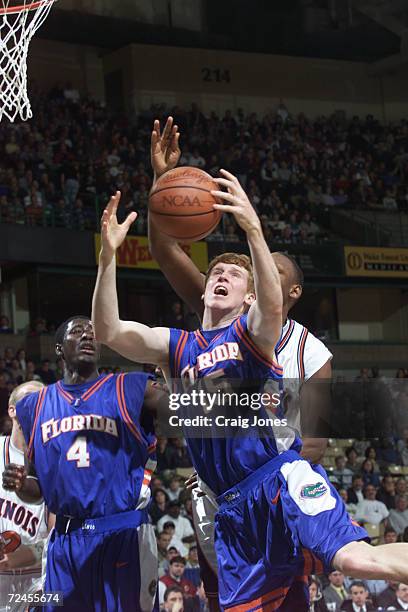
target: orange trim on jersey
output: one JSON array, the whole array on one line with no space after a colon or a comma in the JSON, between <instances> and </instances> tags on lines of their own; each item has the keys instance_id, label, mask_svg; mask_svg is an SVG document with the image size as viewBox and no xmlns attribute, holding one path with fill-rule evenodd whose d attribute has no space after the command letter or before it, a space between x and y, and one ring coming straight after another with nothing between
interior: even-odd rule
<instances>
[{"instance_id":1,"label":"orange trim on jersey","mask_svg":"<svg viewBox=\"0 0 408 612\"><path fill-rule=\"evenodd\" d=\"M180 335L180 337L176 346L175 356L174 369L174 377L177 378L179 374L179 369L181 358L181 356L188 338L188 332L184 331L182 331Z\"/></svg>"},{"instance_id":2,"label":"orange trim on jersey","mask_svg":"<svg viewBox=\"0 0 408 612\"><path fill-rule=\"evenodd\" d=\"M196 330L194 333L197 341L200 347L200 348L204 349L208 347L208 343L204 336L203 335L200 330Z\"/></svg>"},{"instance_id":3,"label":"orange trim on jersey","mask_svg":"<svg viewBox=\"0 0 408 612\"><path fill-rule=\"evenodd\" d=\"M98 381L80 397L82 401L86 401L97 391L113 376L112 372L105 377Z\"/></svg>"},{"instance_id":4,"label":"orange trim on jersey","mask_svg":"<svg viewBox=\"0 0 408 612\"><path fill-rule=\"evenodd\" d=\"M283 337L280 342L276 349L276 352L279 353L282 349L283 346L286 342L288 338L291 334L293 332L294 326L294 321L292 320L290 320L290 325L289 323L288 329Z\"/></svg>"},{"instance_id":5,"label":"orange trim on jersey","mask_svg":"<svg viewBox=\"0 0 408 612\"><path fill-rule=\"evenodd\" d=\"M236 606L225 608L226 612L248 612L256 608L256 612L267 612L276 610L280 607L288 592L290 587L279 587L256 599L244 604L240 604ZM273 601L270 601L272 597Z\"/></svg>"},{"instance_id":6,"label":"orange trim on jersey","mask_svg":"<svg viewBox=\"0 0 408 612\"><path fill-rule=\"evenodd\" d=\"M142 484L145 485L149 485L152 477L153 471L145 468L144 471L144 478Z\"/></svg>"},{"instance_id":7,"label":"orange trim on jersey","mask_svg":"<svg viewBox=\"0 0 408 612\"><path fill-rule=\"evenodd\" d=\"M5 452L5 465L8 465L10 462L10 444L11 436L7 436L5 442L5 448L4 446Z\"/></svg>"},{"instance_id":8,"label":"orange trim on jersey","mask_svg":"<svg viewBox=\"0 0 408 612\"><path fill-rule=\"evenodd\" d=\"M145 444L140 434L135 425L131 419L127 409L126 404L124 392L124 374L120 374L116 381L116 389L119 408L123 419L125 423L133 435L137 438L140 443Z\"/></svg>"},{"instance_id":9,"label":"orange trim on jersey","mask_svg":"<svg viewBox=\"0 0 408 612\"><path fill-rule=\"evenodd\" d=\"M303 380L305 375L304 360L304 354L306 339L308 335L308 331L305 327L303 330L298 348L298 362L299 376L300 380Z\"/></svg>"},{"instance_id":10,"label":"orange trim on jersey","mask_svg":"<svg viewBox=\"0 0 408 612\"><path fill-rule=\"evenodd\" d=\"M257 359L259 361L274 371L278 375L282 376L283 372L283 368L274 361L269 359L263 355L250 337L248 333L244 330L241 323L239 319L236 322L236 330L239 337L248 349Z\"/></svg>"},{"instance_id":11,"label":"orange trim on jersey","mask_svg":"<svg viewBox=\"0 0 408 612\"><path fill-rule=\"evenodd\" d=\"M60 393L68 403L70 403L74 400L74 396L72 395L68 392L64 390L62 386L61 381L58 381L57 386L57 388Z\"/></svg>"},{"instance_id":12,"label":"orange trim on jersey","mask_svg":"<svg viewBox=\"0 0 408 612\"><path fill-rule=\"evenodd\" d=\"M42 408L47 390L45 386L39 393L35 410L35 415L34 422L29 442L27 449L27 455L30 460L32 459L34 438L38 420L40 412Z\"/></svg>"},{"instance_id":13,"label":"orange trim on jersey","mask_svg":"<svg viewBox=\"0 0 408 612\"><path fill-rule=\"evenodd\" d=\"M302 582L308 584L308 576L304 575L300 576L295 576L294 580L297 582Z\"/></svg>"}]
</instances>

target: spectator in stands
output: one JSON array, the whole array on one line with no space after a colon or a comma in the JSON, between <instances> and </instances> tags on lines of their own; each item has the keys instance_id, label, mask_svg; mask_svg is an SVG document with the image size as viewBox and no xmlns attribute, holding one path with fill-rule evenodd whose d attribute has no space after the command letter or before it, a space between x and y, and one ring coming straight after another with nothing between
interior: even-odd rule
<instances>
[{"instance_id":1,"label":"spectator in stands","mask_svg":"<svg viewBox=\"0 0 408 612\"><path fill-rule=\"evenodd\" d=\"M352 479L352 484L351 488L347 492L348 498L348 502L356 504L364 500L363 489L363 480L361 475L355 474Z\"/></svg>"},{"instance_id":2,"label":"spectator in stands","mask_svg":"<svg viewBox=\"0 0 408 612\"><path fill-rule=\"evenodd\" d=\"M34 380L41 381L40 375L36 374L36 369L35 364L32 360L28 360L26 363L26 373L25 380L26 382Z\"/></svg>"},{"instance_id":3,"label":"spectator in stands","mask_svg":"<svg viewBox=\"0 0 408 612\"><path fill-rule=\"evenodd\" d=\"M19 349L16 354L16 359L18 360L19 366L23 373L23 374L25 380L27 366L26 357L26 353L24 349Z\"/></svg>"},{"instance_id":4,"label":"spectator in stands","mask_svg":"<svg viewBox=\"0 0 408 612\"><path fill-rule=\"evenodd\" d=\"M374 468L373 464L370 459L365 459L362 464L361 469L364 485L372 484L376 488L380 486L380 480L378 474L374 472Z\"/></svg>"},{"instance_id":5,"label":"spectator in stands","mask_svg":"<svg viewBox=\"0 0 408 612\"><path fill-rule=\"evenodd\" d=\"M318 579L314 577L309 577L309 598L310 596L309 612L329 612L327 607L321 591L321 585Z\"/></svg>"},{"instance_id":6,"label":"spectator in stands","mask_svg":"<svg viewBox=\"0 0 408 612\"><path fill-rule=\"evenodd\" d=\"M190 491L186 491L186 495L180 495L180 501L182 501L183 505L183 516L184 516L190 521L191 525L194 525L193 511L192 506L191 492Z\"/></svg>"},{"instance_id":7,"label":"spectator in stands","mask_svg":"<svg viewBox=\"0 0 408 612\"><path fill-rule=\"evenodd\" d=\"M328 574L329 585L324 589L323 594L326 604L334 604L333 612L339 612L343 601L347 599L349 595L344 585L344 574L338 570L334 570Z\"/></svg>"},{"instance_id":8,"label":"spectator in stands","mask_svg":"<svg viewBox=\"0 0 408 612\"><path fill-rule=\"evenodd\" d=\"M12 347L6 347L4 351L4 356L5 364L6 368L10 368L13 360L15 356L14 351Z\"/></svg>"},{"instance_id":9,"label":"spectator in stands","mask_svg":"<svg viewBox=\"0 0 408 612\"><path fill-rule=\"evenodd\" d=\"M194 541L194 532L188 519L184 517L180 516L180 506L179 502L174 500L169 502L168 509L168 513L159 520L157 526L159 532L163 530L164 524L168 521L172 521L175 525L175 534L183 543L190 543Z\"/></svg>"},{"instance_id":10,"label":"spectator in stands","mask_svg":"<svg viewBox=\"0 0 408 612\"><path fill-rule=\"evenodd\" d=\"M390 610L403 611L408 610L408 585L401 583L399 583L396 590L395 595L395 600L390 602L392 603L385 609Z\"/></svg>"},{"instance_id":11,"label":"spectator in stands","mask_svg":"<svg viewBox=\"0 0 408 612\"><path fill-rule=\"evenodd\" d=\"M343 500L345 504L346 508L347 511L352 518L354 518L357 510L357 504L355 503L349 503L348 500L348 493L346 489L339 489L339 492L338 490L340 496Z\"/></svg>"},{"instance_id":12,"label":"spectator in stands","mask_svg":"<svg viewBox=\"0 0 408 612\"><path fill-rule=\"evenodd\" d=\"M378 464L376 460L376 451L375 447L370 445L365 450L365 458L371 460L371 461L373 465L373 470L375 473L379 473L380 469Z\"/></svg>"},{"instance_id":13,"label":"spectator in stands","mask_svg":"<svg viewBox=\"0 0 408 612\"><path fill-rule=\"evenodd\" d=\"M396 497L396 505L395 509L390 510L389 519L390 524L396 531L399 535L403 534L404 530L408 527L408 498L404 495L400 495Z\"/></svg>"},{"instance_id":14,"label":"spectator in stands","mask_svg":"<svg viewBox=\"0 0 408 612\"><path fill-rule=\"evenodd\" d=\"M171 536L170 545L171 546L176 548L182 557L186 558L188 554L188 549L175 534L175 525L174 521L166 521L163 525L163 531Z\"/></svg>"},{"instance_id":15,"label":"spectator in stands","mask_svg":"<svg viewBox=\"0 0 408 612\"><path fill-rule=\"evenodd\" d=\"M396 543L398 540L398 535L396 531L393 527L389 526L385 528L384 535L384 544Z\"/></svg>"},{"instance_id":16,"label":"spectator in stands","mask_svg":"<svg viewBox=\"0 0 408 612\"><path fill-rule=\"evenodd\" d=\"M348 489L347 488L351 487L352 483L353 472L349 469L345 467L346 463L346 458L342 455L338 455L335 459L335 464L336 466L333 473L336 478L338 482L340 487Z\"/></svg>"},{"instance_id":17,"label":"spectator in stands","mask_svg":"<svg viewBox=\"0 0 408 612\"><path fill-rule=\"evenodd\" d=\"M158 562L160 568L164 563L163 571L163 575L168 567L167 552L169 548L171 539L171 535L163 531L156 536L158 555Z\"/></svg>"},{"instance_id":18,"label":"spectator in stands","mask_svg":"<svg viewBox=\"0 0 408 612\"><path fill-rule=\"evenodd\" d=\"M355 519L362 524L369 523L377 525L389 518L389 512L384 503L381 502L375 499L376 495L376 488L370 484L365 487L364 492L365 499L361 502L358 503Z\"/></svg>"},{"instance_id":19,"label":"spectator in stands","mask_svg":"<svg viewBox=\"0 0 408 612\"><path fill-rule=\"evenodd\" d=\"M21 384L24 380L24 373L20 366L20 364L18 360L17 359L13 359L10 366L9 370L9 374L11 379L13 383L17 384Z\"/></svg>"},{"instance_id":20,"label":"spectator in stands","mask_svg":"<svg viewBox=\"0 0 408 612\"><path fill-rule=\"evenodd\" d=\"M395 488L396 495L407 495L408 493L408 489L407 482L405 478L398 478L396 483Z\"/></svg>"},{"instance_id":21,"label":"spectator in stands","mask_svg":"<svg viewBox=\"0 0 408 612\"><path fill-rule=\"evenodd\" d=\"M392 581L388 581L388 587L378 595L377 600L377 606L381 609L386 610L395 603L396 599L396 592L400 583Z\"/></svg>"},{"instance_id":22,"label":"spectator in stands","mask_svg":"<svg viewBox=\"0 0 408 612\"><path fill-rule=\"evenodd\" d=\"M168 497L170 501L179 501L179 496L183 489L181 486L179 477L176 475L170 479L168 488L166 489Z\"/></svg>"},{"instance_id":23,"label":"spectator in stands","mask_svg":"<svg viewBox=\"0 0 408 612\"><path fill-rule=\"evenodd\" d=\"M350 588L351 600L347 600L342 603L340 610L350 612L370 612L376 609L370 601L368 601L369 597L369 593L363 581L354 581Z\"/></svg>"},{"instance_id":24,"label":"spectator in stands","mask_svg":"<svg viewBox=\"0 0 408 612\"><path fill-rule=\"evenodd\" d=\"M151 504L149 508L149 514L152 520L152 523L155 524L165 515L167 511L167 507L169 500L168 496L166 492L163 488L156 488L152 494L153 499Z\"/></svg>"},{"instance_id":25,"label":"spectator in stands","mask_svg":"<svg viewBox=\"0 0 408 612\"><path fill-rule=\"evenodd\" d=\"M158 488L164 488L164 484L162 478L159 477L154 475L152 478L151 483L151 488L153 492Z\"/></svg>"},{"instance_id":26,"label":"spectator in stands","mask_svg":"<svg viewBox=\"0 0 408 612\"><path fill-rule=\"evenodd\" d=\"M8 317L4 315L0 315L0 334L12 334L13 330L10 326L10 322Z\"/></svg>"},{"instance_id":27,"label":"spectator in stands","mask_svg":"<svg viewBox=\"0 0 408 612\"><path fill-rule=\"evenodd\" d=\"M183 592L181 588L177 586L171 586L165 590L163 597L163 601L162 608L165 612L175 612L177 609L177 612L184 612L184 603Z\"/></svg>"},{"instance_id":28,"label":"spectator in stands","mask_svg":"<svg viewBox=\"0 0 408 612\"><path fill-rule=\"evenodd\" d=\"M358 456L357 452L354 447L349 447L345 450L345 454L347 458L347 461L345 467L352 471L352 473L355 473L359 471L359 467Z\"/></svg>"},{"instance_id":29,"label":"spectator in stands","mask_svg":"<svg viewBox=\"0 0 408 612\"><path fill-rule=\"evenodd\" d=\"M42 382L46 385L52 384L56 382L56 378L55 373L51 368L49 359L43 359L41 368L37 369L35 373L39 376Z\"/></svg>"},{"instance_id":30,"label":"spectator in stands","mask_svg":"<svg viewBox=\"0 0 408 612\"><path fill-rule=\"evenodd\" d=\"M198 555L197 546L193 544L190 548L188 554L186 567L185 571L184 576L192 582L195 586L199 587L201 582L200 575L200 568L198 560Z\"/></svg>"},{"instance_id":31,"label":"spectator in stands","mask_svg":"<svg viewBox=\"0 0 408 612\"><path fill-rule=\"evenodd\" d=\"M389 474L386 474L382 479L380 488L378 490L376 495L376 499L384 503L389 510L395 508L395 485L393 477Z\"/></svg>"},{"instance_id":32,"label":"spectator in stands","mask_svg":"<svg viewBox=\"0 0 408 612\"><path fill-rule=\"evenodd\" d=\"M184 577L184 573L186 564L186 560L180 556L176 556L171 559L169 567L169 574L162 576L159 580L159 604L163 604L165 591L170 587L176 586L180 588L185 598L192 597L195 595L197 590L193 583Z\"/></svg>"}]
</instances>

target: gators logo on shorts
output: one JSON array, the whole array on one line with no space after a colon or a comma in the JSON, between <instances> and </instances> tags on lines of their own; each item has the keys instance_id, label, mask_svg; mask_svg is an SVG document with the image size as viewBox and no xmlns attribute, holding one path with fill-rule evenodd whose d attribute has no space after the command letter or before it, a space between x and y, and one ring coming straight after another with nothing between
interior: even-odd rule
<instances>
[{"instance_id":1,"label":"gators logo on shorts","mask_svg":"<svg viewBox=\"0 0 408 612\"><path fill-rule=\"evenodd\" d=\"M301 490L300 497L306 499L304 498L313 499L318 498L324 495L328 490L327 486L322 482L317 483L304 486Z\"/></svg>"}]
</instances>

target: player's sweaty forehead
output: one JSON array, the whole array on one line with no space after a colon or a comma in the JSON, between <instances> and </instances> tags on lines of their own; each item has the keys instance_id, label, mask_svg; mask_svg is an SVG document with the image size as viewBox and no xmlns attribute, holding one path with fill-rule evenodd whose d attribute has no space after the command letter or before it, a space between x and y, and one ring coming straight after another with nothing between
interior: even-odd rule
<instances>
[{"instance_id":1,"label":"player's sweaty forehead","mask_svg":"<svg viewBox=\"0 0 408 612\"><path fill-rule=\"evenodd\" d=\"M93 325L91 320L83 319L74 319L68 323L65 333L65 338L69 335L78 335L84 333L85 330L93 332Z\"/></svg>"}]
</instances>

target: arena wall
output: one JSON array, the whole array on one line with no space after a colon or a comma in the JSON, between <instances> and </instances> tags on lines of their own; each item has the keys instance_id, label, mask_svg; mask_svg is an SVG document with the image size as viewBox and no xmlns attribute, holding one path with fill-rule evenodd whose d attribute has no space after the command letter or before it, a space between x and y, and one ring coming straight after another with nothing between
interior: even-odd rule
<instances>
[{"instance_id":1,"label":"arena wall","mask_svg":"<svg viewBox=\"0 0 408 612\"><path fill-rule=\"evenodd\" d=\"M276 107L282 99L293 114L303 112L309 116L327 115L337 110L344 111L347 116L372 114L381 120L394 121L407 115L408 77L396 74L380 78L368 75L368 65L364 63L233 52L144 45L131 45L111 53L95 48L38 39L33 41L30 52L29 75L47 87L58 81L70 81L81 91L87 91L100 100L106 98L106 84L113 73L121 76L123 105L130 111L147 108L154 103L187 107L194 101L206 112L242 108L247 112L265 113Z\"/></svg>"},{"instance_id":2,"label":"arena wall","mask_svg":"<svg viewBox=\"0 0 408 612\"><path fill-rule=\"evenodd\" d=\"M202 4L201 0L166 0L139 0L136 2L133 0L120 0L120 2L112 2L112 0L64 0L58 4L58 8L65 10L73 10L100 16L130 19L139 22L157 25L169 25L170 19L172 26L192 30L202 30Z\"/></svg>"}]
</instances>

